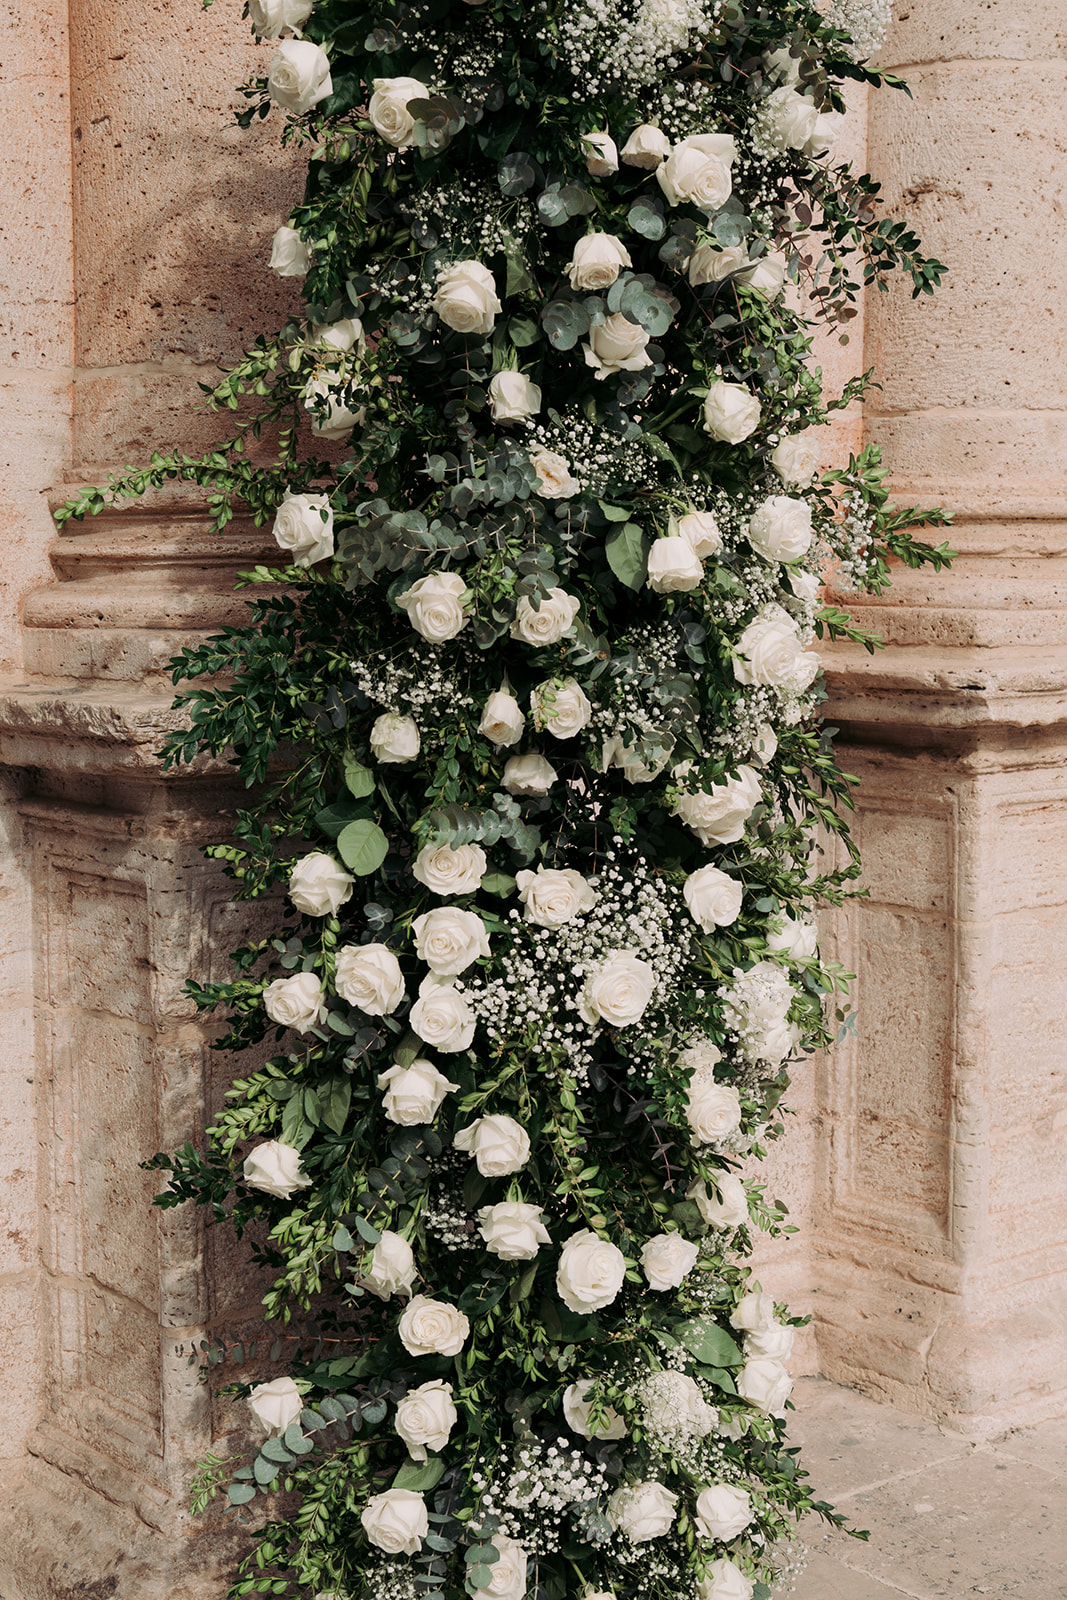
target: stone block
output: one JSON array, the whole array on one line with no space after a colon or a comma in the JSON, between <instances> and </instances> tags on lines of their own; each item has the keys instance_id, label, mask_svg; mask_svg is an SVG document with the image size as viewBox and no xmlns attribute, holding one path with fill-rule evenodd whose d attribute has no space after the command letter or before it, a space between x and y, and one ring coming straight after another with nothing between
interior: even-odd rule
<instances>
[{"instance_id":1,"label":"stone block","mask_svg":"<svg viewBox=\"0 0 1067 1600\"><path fill-rule=\"evenodd\" d=\"M1054 61L1067 55L1067 26L1059 0L1027 0L1022 6L1015 0L938 0L933 4L910 4L907 8L895 7L896 17L877 64L886 69L913 70L913 64L962 61Z\"/></svg>"}]
</instances>

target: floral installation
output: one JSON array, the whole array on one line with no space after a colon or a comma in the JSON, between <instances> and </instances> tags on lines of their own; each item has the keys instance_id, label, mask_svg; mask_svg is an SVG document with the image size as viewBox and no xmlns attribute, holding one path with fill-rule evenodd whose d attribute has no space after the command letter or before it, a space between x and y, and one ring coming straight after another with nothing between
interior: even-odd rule
<instances>
[{"instance_id":1,"label":"floral installation","mask_svg":"<svg viewBox=\"0 0 1067 1600\"><path fill-rule=\"evenodd\" d=\"M220 529L239 505L272 526L280 561L255 569L250 618L173 663L190 725L167 742L168 763L226 754L252 792L228 842L211 847L245 898L285 890L276 934L238 950L230 982L188 986L200 1006L228 1008L223 1051L274 1041L271 1058L233 1083L206 1146L153 1160L170 1178L162 1206L193 1200L240 1233L254 1223L278 1377L242 1385L263 1442L245 1456L203 1463L195 1503L221 1492L236 1513L279 1487L230 1591L385 1600L628 1600L635 1595L761 1600L792 1582L796 1523L806 1511L842 1521L812 1494L785 1436L795 1326L746 1265L756 1233L790 1231L751 1166L780 1134L789 1072L847 1019L846 973L819 954L814 913L851 893L850 788L820 720L819 640L867 637L820 596L826 564L858 588L884 588L891 560L941 567L952 553L912 535L942 515L890 507L877 450L820 472L820 428L864 387L827 397L809 355L818 316L846 342L859 291L899 270L929 293L943 274L904 225L880 216L877 184L833 160L847 80L899 86L867 65L888 7L743 0L248 0L246 16L274 50L237 121L278 112L310 156L306 196L263 253L274 273L302 279L306 314L256 346L208 393L236 430L202 461L172 454L76 498L62 515L80 516L169 478L202 483ZM843 840L845 866L827 866L815 843L819 830ZM207 1369L253 1353L208 1346Z\"/></svg>"}]
</instances>

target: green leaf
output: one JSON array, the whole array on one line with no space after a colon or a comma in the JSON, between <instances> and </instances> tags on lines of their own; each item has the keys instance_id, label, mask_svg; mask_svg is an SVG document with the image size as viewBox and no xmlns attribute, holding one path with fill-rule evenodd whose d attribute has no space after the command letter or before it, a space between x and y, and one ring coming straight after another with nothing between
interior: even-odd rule
<instances>
[{"instance_id":1,"label":"green leaf","mask_svg":"<svg viewBox=\"0 0 1067 1600\"><path fill-rule=\"evenodd\" d=\"M563 1336L563 1330L558 1307L547 1297L540 1302L539 1313L540 1320L550 1340L560 1342Z\"/></svg>"},{"instance_id":2,"label":"green leaf","mask_svg":"<svg viewBox=\"0 0 1067 1600\"><path fill-rule=\"evenodd\" d=\"M281 1141L299 1150L305 1146L313 1131L312 1126L303 1115L303 1094L298 1088L291 1096L286 1105L283 1113L281 1129Z\"/></svg>"},{"instance_id":3,"label":"green leaf","mask_svg":"<svg viewBox=\"0 0 1067 1600\"><path fill-rule=\"evenodd\" d=\"M681 1324L674 1331L675 1338L702 1364L718 1367L741 1365L743 1358L741 1350L730 1336L715 1323L697 1318Z\"/></svg>"},{"instance_id":4,"label":"green leaf","mask_svg":"<svg viewBox=\"0 0 1067 1600\"><path fill-rule=\"evenodd\" d=\"M366 1243L374 1245L381 1240L381 1232L370 1223L366 1218L357 1215L354 1219L354 1226L361 1237Z\"/></svg>"},{"instance_id":5,"label":"green leaf","mask_svg":"<svg viewBox=\"0 0 1067 1600\"><path fill-rule=\"evenodd\" d=\"M293 1454L280 1438L270 1438L261 1446L260 1454L272 1462L281 1465L289 1465L294 1459Z\"/></svg>"},{"instance_id":6,"label":"green leaf","mask_svg":"<svg viewBox=\"0 0 1067 1600\"><path fill-rule=\"evenodd\" d=\"M376 823L366 820L360 820L347 825L338 836L337 847L343 863L358 876L367 876L377 871L387 855L389 846L388 838Z\"/></svg>"},{"instance_id":7,"label":"green leaf","mask_svg":"<svg viewBox=\"0 0 1067 1600\"><path fill-rule=\"evenodd\" d=\"M537 1276L537 1265L536 1260L524 1271L520 1277L512 1281L509 1290L509 1298L512 1304L519 1304L530 1296Z\"/></svg>"},{"instance_id":8,"label":"green leaf","mask_svg":"<svg viewBox=\"0 0 1067 1600\"><path fill-rule=\"evenodd\" d=\"M733 1377L725 1368L701 1365L696 1368L697 1375L704 1378L725 1392L732 1394L737 1394L736 1386Z\"/></svg>"},{"instance_id":9,"label":"green leaf","mask_svg":"<svg viewBox=\"0 0 1067 1600\"><path fill-rule=\"evenodd\" d=\"M347 824L365 814L365 808L350 800L342 800L317 811L314 818L315 824L322 832L335 839Z\"/></svg>"},{"instance_id":10,"label":"green leaf","mask_svg":"<svg viewBox=\"0 0 1067 1600\"><path fill-rule=\"evenodd\" d=\"M488 1589L493 1577L493 1568L483 1564L477 1563L469 1567L466 1577L468 1589L472 1592L476 1590Z\"/></svg>"},{"instance_id":11,"label":"green leaf","mask_svg":"<svg viewBox=\"0 0 1067 1600\"><path fill-rule=\"evenodd\" d=\"M261 1453L256 1458L253 1464L253 1473L256 1482L264 1487L272 1483L281 1471L281 1464L270 1460Z\"/></svg>"},{"instance_id":12,"label":"green leaf","mask_svg":"<svg viewBox=\"0 0 1067 1600\"><path fill-rule=\"evenodd\" d=\"M484 874L480 885L481 889L497 897L506 898L514 891L516 884L515 878L502 872L495 871Z\"/></svg>"},{"instance_id":13,"label":"green leaf","mask_svg":"<svg viewBox=\"0 0 1067 1600\"><path fill-rule=\"evenodd\" d=\"M354 1241L348 1229L342 1225L338 1225L334 1232L331 1243L334 1250L340 1252L351 1252L354 1247Z\"/></svg>"},{"instance_id":14,"label":"green leaf","mask_svg":"<svg viewBox=\"0 0 1067 1600\"><path fill-rule=\"evenodd\" d=\"M319 1087L319 1092L322 1122L335 1133L342 1133L350 1106L352 1093L352 1081L348 1075L338 1075Z\"/></svg>"},{"instance_id":15,"label":"green leaf","mask_svg":"<svg viewBox=\"0 0 1067 1600\"><path fill-rule=\"evenodd\" d=\"M639 527L635 523L627 522L611 529L605 540L605 551L609 566L622 583L631 590L638 591L643 587L647 576L650 542Z\"/></svg>"},{"instance_id":16,"label":"green leaf","mask_svg":"<svg viewBox=\"0 0 1067 1600\"><path fill-rule=\"evenodd\" d=\"M409 1459L398 1470L392 1482L392 1487L420 1493L424 1493L434 1488L444 1473L444 1462L435 1456L420 1464Z\"/></svg>"},{"instance_id":17,"label":"green leaf","mask_svg":"<svg viewBox=\"0 0 1067 1600\"><path fill-rule=\"evenodd\" d=\"M227 1492L228 1499L231 1505L239 1506L247 1504L254 1499L257 1491L253 1485L242 1483L230 1483Z\"/></svg>"},{"instance_id":18,"label":"green leaf","mask_svg":"<svg viewBox=\"0 0 1067 1600\"><path fill-rule=\"evenodd\" d=\"M284 1443L295 1456L302 1456L311 1452L314 1448L313 1441L305 1437L298 1423L294 1422L287 1427L283 1436Z\"/></svg>"},{"instance_id":19,"label":"green leaf","mask_svg":"<svg viewBox=\"0 0 1067 1600\"><path fill-rule=\"evenodd\" d=\"M598 504L600 509L607 520L612 523L627 522L630 516L630 510L625 507L616 506L601 500Z\"/></svg>"},{"instance_id":20,"label":"green leaf","mask_svg":"<svg viewBox=\"0 0 1067 1600\"><path fill-rule=\"evenodd\" d=\"M350 793L357 799L366 797L374 791L376 781L372 772L366 768L350 753L345 755L343 766L345 783Z\"/></svg>"},{"instance_id":21,"label":"green leaf","mask_svg":"<svg viewBox=\"0 0 1067 1600\"><path fill-rule=\"evenodd\" d=\"M508 321L508 334L513 345L518 348L524 348L537 343L540 337L540 331L536 323L527 317L515 316Z\"/></svg>"},{"instance_id":22,"label":"green leaf","mask_svg":"<svg viewBox=\"0 0 1067 1600\"><path fill-rule=\"evenodd\" d=\"M480 1201L485 1192L488 1180L479 1172L476 1166L472 1164L465 1177L462 1194L463 1204L466 1210L473 1211Z\"/></svg>"}]
</instances>

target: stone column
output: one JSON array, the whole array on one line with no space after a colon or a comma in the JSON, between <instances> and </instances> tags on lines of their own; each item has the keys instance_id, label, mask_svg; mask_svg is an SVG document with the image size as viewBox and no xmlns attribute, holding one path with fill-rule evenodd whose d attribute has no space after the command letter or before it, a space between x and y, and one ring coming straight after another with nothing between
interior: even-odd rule
<instances>
[{"instance_id":1,"label":"stone column","mask_svg":"<svg viewBox=\"0 0 1067 1600\"><path fill-rule=\"evenodd\" d=\"M900 572L886 599L851 607L888 642L873 659L847 647L829 651L833 721L842 724L844 765L862 778L858 831L870 896L842 917L842 958L860 971L858 1033L825 1064L820 1089L819 1351L825 1373L980 1435L1041 1418L1067 1406L1067 781L1067 296L1067 23L1059 0L936 0L902 7L882 61L909 81L916 99L883 92L871 98L870 158L892 213L913 220L928 249L951 265L949 284L934 300L911 301L905 288L867 298L867 354L881 384L866 405L867 436L884 447L898 502L943 503L958 515L949 541L961 553L950 575Z\"/></svg>"},{"instance_id":2,"label":"stone column","mask_svg":"<svg viewBox=\"0 0 1067 1600\"><path fill-rule=\"evenodd\" d=\"M9 1386L0 1415L0 1590L6 1599L217 1600L238 1532L232 1520L191 1524L186 1507L193 1463L210 1449L241 1448L241 1408L215 1404L175 1347L212 1328L246 1338L259 1286L222 1233L207 1233L189 1208L164 1213L150 1207L158 1179L137 1166L156 1151L199 1138L223 1090L182 984L190 972L223 974L226 956L248 933L247 908L232 905L230 885L201 858L201 845L225 835L235 797L225 767L162 774L154 752L176 720L166 662L181 645L245 614L232 577L274 547L268 533L238 519L221 539L208 530L198 495L171 491L55 535L48 504L161 446L201 450L226 424L203 413L199 389L260 330L281 324L300 300L265 268L271 235L300 187L278 156L278 123L243 133L232 126L233 88L268 57L243 38L231 3L203 13L194 0L69 0L69 86L67 4L11 7L2 71L17 80L26 137L0 157L10 169L5 227L26 212L19 244L27 272L12 305L18 338L3 347L4 497L8 605L1 617L0 766L11 846L4 891L11 974L0 994L0 1025L12 1024L0 1067L4 1220L0 1250L0 1321Z\"/></svg>"}]
</instances>

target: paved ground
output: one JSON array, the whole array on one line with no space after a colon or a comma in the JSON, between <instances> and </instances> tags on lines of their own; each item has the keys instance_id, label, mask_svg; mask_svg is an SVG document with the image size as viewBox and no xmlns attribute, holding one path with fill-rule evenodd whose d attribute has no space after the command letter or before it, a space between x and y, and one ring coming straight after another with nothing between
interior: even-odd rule
<instances>
[{"instance_id":1,"label":"paved ground","mask_svg":"<svg viewBox=\"0 0 1067 1600\"><path fill-rule=\"evenodd\" d=\"M973 1445L927 1421L895 1411L821 1379L803 1379L793 1393L798 1413L790 1419L791 1442L799 1444L816 1492L872 1534L869 1543L853 1540L810 1519L804 1530L811 1557L793 1592L793 1600L964 1600L980 1595L995 1600L1067 1600L1067 1418L1012 1433L996 1442Z\"/></svg>"}]
</instances>

